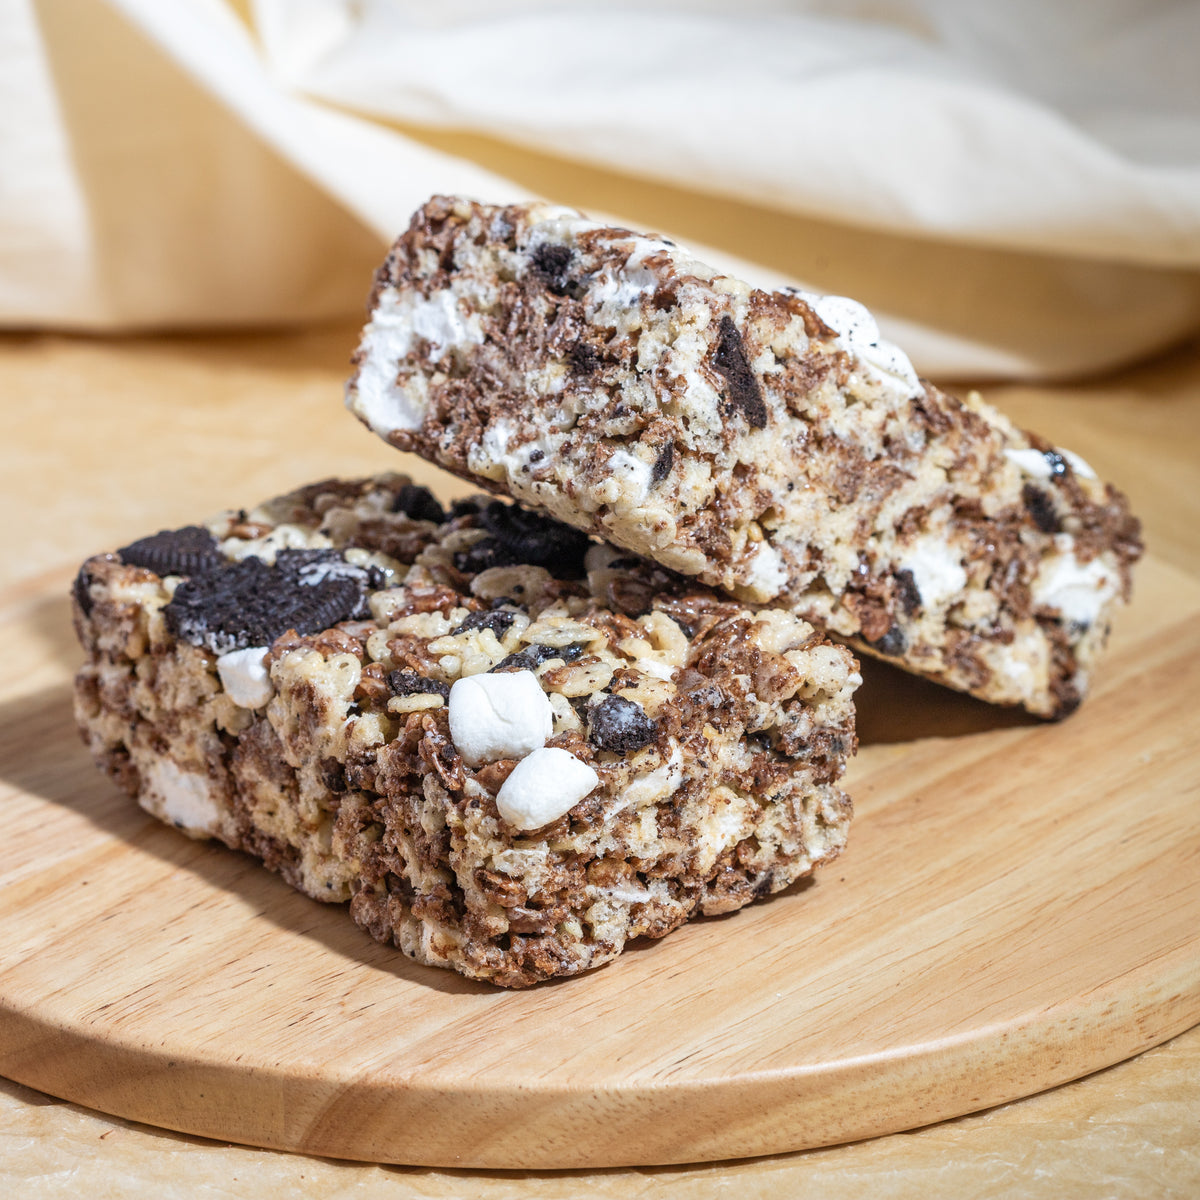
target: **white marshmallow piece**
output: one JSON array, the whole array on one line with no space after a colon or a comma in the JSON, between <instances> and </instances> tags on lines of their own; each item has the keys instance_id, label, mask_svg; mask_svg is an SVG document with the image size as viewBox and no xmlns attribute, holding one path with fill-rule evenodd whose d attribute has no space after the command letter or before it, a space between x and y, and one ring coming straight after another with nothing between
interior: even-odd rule
<instances>
[{"instance_id":1,"label":"white marshmallow piece","mask_svg":"<svg viewBox=\"0 0 1200 1200\"><path fill-rule=\"evenodd\" d=\"M1048 480L1053 476L1053 468L1050 462L1042 452L1033 448L1026 449L1005 449L1004 454L1022 473L1032 478Z\"/></svg>"},{"instance_id":2,"label":"white marshmallow piece","mask_svg":"<svg viewBox=\"0 0 1200 1200\"><path fill-rule=\"evenodd\" d=\"M1074 452L1066 449L1060 449L1060 455L1069 462L1076 474L1084 478L1093 479L1098 478L1097 473L1086 460Z\"/></svg>"},{"instance_id":3,"label":"white marshmallow piece","mask_svg":"<svg viewBox=\"0 0 1200 1200\"><path fill-rule=\"evenodd\" d=\"M599 776L594 769L564 749L558 748L539 748L531 753L518 764L501 787L495 800L501 817L509 824L520 830L527 831L539 828L557 819L586 797L599 784Z\"/></svg>"},{"instance_id":4,"label":"white marshmallow piece","mask_svg":"<svg viewBox=\"0 0 1200 1200\"><path fill-rule=\"evenodd\" d=\"M464 761L471 767L504 758L521 758L544 746L553 731L553 709L534 672L524 671L475 675L458 679L451 688L448 713L451 736Z\"/></svg>"},{"instance_id":5,"label":"white marshmallow piece","mask_svg":"<svg viewBox=\"0 0 1200 1200\"><path fill-rule=\"evenodd\" d=\"M934 610L957 596L966 587L968 576L958 555L935 537L926 537L915 542L907 551L900 565L911 573L924 607Z\"/></svg>"},{"instance_id":6,"label":"white marshmallow piece","mask_svg":"<svg viewBox=\"0 0 1200 1200\"><path fill-rule=\"evenodd\" d=\"M905 391L920 391L920 381L909 359L899 348L881 337L875 318L864 305L847 297L800 292L800 296L813 310L822 322L839 333L837 340L841 347L881 374L884 382Z\"/></svg>"},{"instance_id":7,"label":"white marshmallow piece","mask_svg":"<svg viewBox=\"0 0 1200 1200\"><path fill-rule=\"evenodd\" d=\"M147 763L139 763L143 790L139 800L143 808L194 837L210 836L216 833L220 824L220 811L207 776L199 772L184 770L168 758L157 758Z\"/></svg>"},{"instance_id":8,"label":"white marshmallow piece","mask_svg":"<svg viewBox=\"0 0 1200 1200\"><path fill-rule=\"evenodd\" d=\"M274 688L270 679L265 660L269 647L262 646L231 651L219 657L216 664L221 683L225 691L236 704L246 709L258 709L267 704L274 694Z\"/></svg>"},{"instance_id":9,"label":"white marshmallow piece","mask_svg":"<svg viewBox=\"0 0 1200 1200\"><path fill-rule=\"evenodd\" d=\"M1103 609L1118 593L1120 587L1118 577L1098 558L1085 565L1080 563L1073 553L1051 555L1043 562L1033 586L1033 599L1036 606L1058 609L1064 621L1089 626L1098 619Z\"/></svg>"}]
</instances>

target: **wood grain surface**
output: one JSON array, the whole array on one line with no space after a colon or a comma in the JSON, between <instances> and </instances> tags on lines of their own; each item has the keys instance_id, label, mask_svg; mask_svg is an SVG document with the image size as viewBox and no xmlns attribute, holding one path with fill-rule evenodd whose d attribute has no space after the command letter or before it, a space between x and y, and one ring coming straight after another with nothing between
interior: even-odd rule
<instances>
[{"instance_id":1,"label":"wood grain surface","mask_svg":"<svg viewBox=\"0 0 1200 1200\"><path fill-rule=\"evenodd\" d=\"M0 782L8 841L0 874L0 1072L27 1085L128 1118L231 1141L372 1161L522 1168L685 1162L774 1153L912 1128L1042 1090L1142 1051L1200 1020L1200 832L1194 702L1200 691L1200 583L1153 559L1139 572L1137 601L1122 619L1095 693L1076 716L1052 726L990 708L872 663L859 699L864 746L847 779L858 810L847 853L812 882L729 917L699 921L592 974L511 994L414 964L359 932L342 909L312 903L244 857L157 825L94 770L77 740L70 717L71 646L61 573L10 590L0 610L0 648L9 667L0 699Z\"/></svg>"}]
</instances>

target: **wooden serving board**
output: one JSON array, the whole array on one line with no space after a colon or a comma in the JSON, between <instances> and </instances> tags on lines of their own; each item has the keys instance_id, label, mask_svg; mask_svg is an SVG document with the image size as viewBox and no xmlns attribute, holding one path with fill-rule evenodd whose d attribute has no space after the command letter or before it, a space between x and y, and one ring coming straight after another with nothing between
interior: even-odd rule
<instances>
[{"instance_id":1,"label":"wooden serving board","mask_svg":"<svg viewBox=\"0 0 1200 1200\"><path fill-rule=\"evenodd\" d=\"M109 1113L215 1138L332 1156L433 1165L536 1168L687 1162L779 1152L908 1129L1042 1090L1133 1055L1200 1021L1200 583L1149 560L1092 698L1069 721L1049 726L979 704L871 663L859 698L863 747L847 778L858 811L846 854L811 883L727 917L697 921L659 942L641 943L595 974L509 993L416 965L359 932L342 909L309 901L241 855L187 839L149 819L92 767L72 729L69 681L78 657L67 625L64 576L32 582L0 603L0 783L4 836L0 865L0 1074Z\"/></svg>"}]
</instances>

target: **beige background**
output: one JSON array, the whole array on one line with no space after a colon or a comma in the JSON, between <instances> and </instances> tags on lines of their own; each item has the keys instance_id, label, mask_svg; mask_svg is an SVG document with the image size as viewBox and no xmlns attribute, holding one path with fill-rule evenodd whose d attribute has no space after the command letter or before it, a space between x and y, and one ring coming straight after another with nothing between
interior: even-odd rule
<instances>
[{"instance_id":1,"label":"beige background","mask_svg":"<svg viewBox=\"0 0 1200 1200\"><path fill-rule=\"evenodd\" d=\"M584 1173L496 1174L345 1164L211 1143L110 1119L0 1080L0 1195L43 1197L305 1196L340 1197L824 1197L1027 1196L1048 1198L1200 1195L1200 1028L1138 1058L1046 1094L935 1127L858 1144L738 1163ZM225 507L248 503L323 476L395 468L397 456L344 414L339 397L357 325L343 322L301 330L103 338L21 333L0 335L0 587L8 598L66 584L75 563L90 553ZM1053 258L983 249L953 251L924 240L850 232L840 226L581 166L475 135L409 131L428 147L464 157L533 191L593 210L619 212L630 225L661 228L879 305L930 317L969 340L986 318L989 345L1056 348L1075 360L1096 334L1095 310L1104 300L1085 270L1064 274ZM1200 578L1200 343L1133 368L1061 386L992 386L986 395L1020 422L1077 451L1129 493L1155 555ZM297 309L319 310L344 311L346 290L366 292L374 236L352 222L353 265L297 282ZM294 219L334 232L338 218L302 206ZM1191 288L1191 280L1164 270L1153 286ZM119 206L104 209L119 230L137 232ZM469 490L452 481L442 495ZM109 23L106 36L127 37Z\"/></svg>"}]
</instances>

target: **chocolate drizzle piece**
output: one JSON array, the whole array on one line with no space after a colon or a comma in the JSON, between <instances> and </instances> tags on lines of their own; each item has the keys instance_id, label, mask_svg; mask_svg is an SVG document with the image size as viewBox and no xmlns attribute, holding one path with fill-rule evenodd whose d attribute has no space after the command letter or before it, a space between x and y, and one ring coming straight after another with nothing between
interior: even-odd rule
<instances>
[{"instance_id":1,"label":"chocolate drizzle piece","mask_svg":"<svg viewBox=\"0 0 1200 1200\"><path fill-rule=\"evenodd\" d=\"M446 512L429 489L420 485L406 484L399 489L392 506L393 512L401 512L412 519L441 524L446 520Z\"/></svg>"},{"instance_id":2,"label":"chocolate drizzle piece","mask_svg":"<svg viewBox=\"0 0 1200 1200\"><path fill-rule=\"evenodd\" d=\"M303 636L320 632L359 613L368 583L368 572L343 562L335 551L280 550L275 565L269 566L257 557L250 557L192 577L181 583L164 612L169 628L178 638L221 655L232 650L271 644L289 629Z\"/></svg>"},{"instance_id":3,"label":"chocolate drizzle piece","mask_svg":"<svg viewBox=\"0 0 1200 1200\"><path fill-rule=\"evenodd\" d=\"M742 337L732 319L727 314L721 318L719 326L719 340L713 356L713 364L726 381L729 406L742 413L752 428L761 429L767 426L768 414L758 381L748 361Z\"/></svg>"},{"instance_id":4,"label":"chocolate drizzle piece","mask_svg":"<svg viewBox=\"0 0 1200 1200\"><path fill-rule=\"evenodd\" d=\"M223 561L216 539L208 529L198 526L188 526L175 530L164 530L136 541L117 551L124 564L149 569L160 576L177 575L195 575L218 568Z\"/></svg>"},{"instance_id":5,"label":"chocolate drizzle piece","mask_svg":"<svg viewBox=\"0 0 1200 1200\"><path fill-rule=\"evenodd\" d=\"M588 741L599 749L626 755L657 740L657 724L648 716L639 704L619 696L609 695L588 710Z\"/></svg>"},{"instance_id":6,"label":"chocolate drizzle piece","mask_svg":"<svg viewBox=\"0 0 1200 1200\"><path fill-rule=\"evenodd\" d=\"M449 684L422 676L412 670L393 670L387 674L387 683L394 696L405 696L417 694L436 694L448 701L450 689Z\"/></svg>"}]
</instances>

